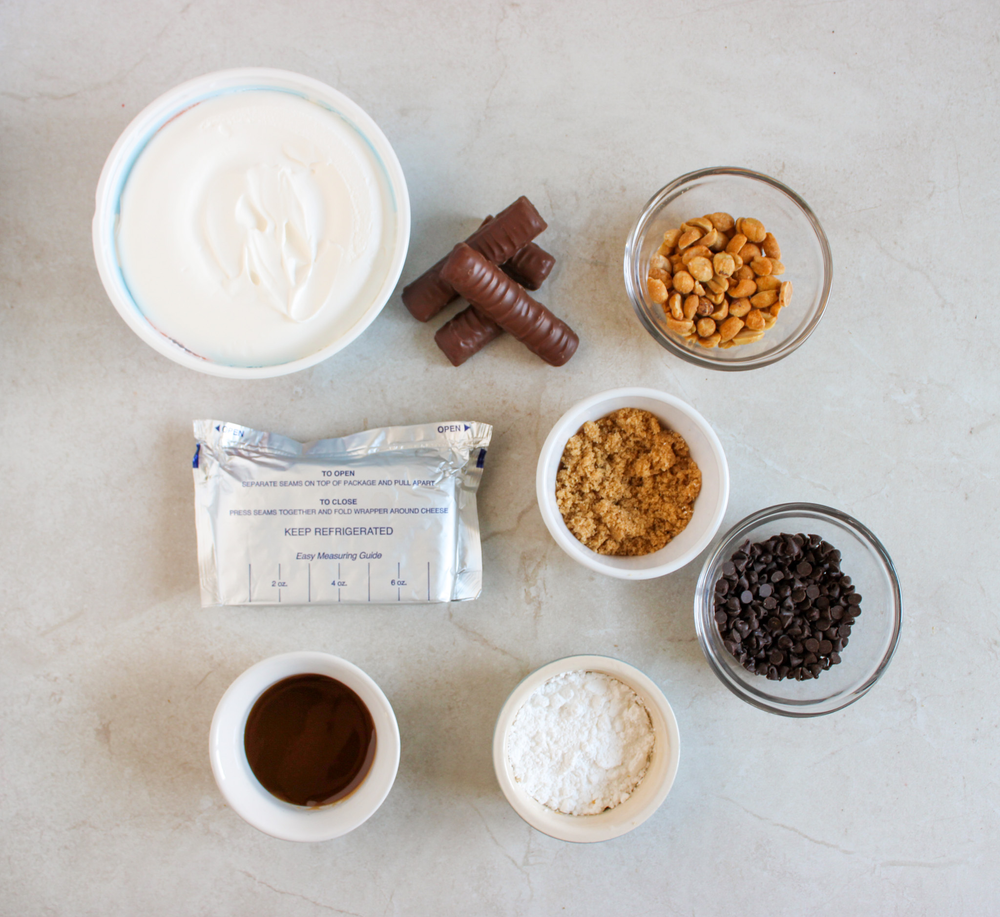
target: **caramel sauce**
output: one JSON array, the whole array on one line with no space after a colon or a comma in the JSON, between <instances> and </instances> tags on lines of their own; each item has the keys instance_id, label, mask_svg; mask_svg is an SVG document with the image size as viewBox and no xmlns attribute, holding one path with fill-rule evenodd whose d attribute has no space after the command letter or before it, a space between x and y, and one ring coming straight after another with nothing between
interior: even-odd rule
<instances>
[{"instance_id":1,"label":"caramel sauce","mask_svg":"<svg viewBox=\"0 0 1000 917\"><path fill-rule=\"evenodd\" d=\"M248 717L244 735L244 745L249 765L261 785L275 797L296 805L315 807L339 801L354 791L364 780L372 765L376 747L376 731L371 714L363 702L351 688L328 676L316 674L304 674L290 677L270 686L255 703Z\"/></svg>"}]
</instances>

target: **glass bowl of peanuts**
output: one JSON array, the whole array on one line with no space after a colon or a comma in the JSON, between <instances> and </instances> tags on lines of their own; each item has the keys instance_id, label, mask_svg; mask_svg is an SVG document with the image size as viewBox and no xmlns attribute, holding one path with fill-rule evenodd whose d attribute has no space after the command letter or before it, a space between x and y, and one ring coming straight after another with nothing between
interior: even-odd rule
<instances>
[{"instance_id":1,"label":"glass bowl of peanuts","mask_svg":"<svg viewBox=\"0 0 1000 917\"><path fill-rule=\"evenodd\" d=\"M810 336L824 313L831 287L832 259L826 235L812 210L799 195L771 177L745 169L717 167L689 173L668 184L649 200L626 242L624 264L626 290L642 325L661 346L688 362L721 370L746 370L768 365L792 353Z\"/></svg>"}]
</instances>

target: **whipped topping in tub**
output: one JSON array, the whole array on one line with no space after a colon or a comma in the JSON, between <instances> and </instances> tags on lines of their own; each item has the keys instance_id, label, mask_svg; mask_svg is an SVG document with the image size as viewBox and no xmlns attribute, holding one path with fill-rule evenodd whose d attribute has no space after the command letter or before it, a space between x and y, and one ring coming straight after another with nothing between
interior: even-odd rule
<instances>
[{"instance_id":1,"label":"whipped topping in tub","mask_svg":"<svg viewBox=\"0 0 1000 917\"><path fill-rule=\"evenodd\" d=\"M116 242L123 276L137 305L152 325L190 351L213 360L241 366L272 365L306 357L349 331L369 307L388 271L395 217L377 156L363 136L339 114L291 93L274 90L252 90L216 95L185 110L164 125L140 152L123 188Z\"/></svg>"}]
</instances>

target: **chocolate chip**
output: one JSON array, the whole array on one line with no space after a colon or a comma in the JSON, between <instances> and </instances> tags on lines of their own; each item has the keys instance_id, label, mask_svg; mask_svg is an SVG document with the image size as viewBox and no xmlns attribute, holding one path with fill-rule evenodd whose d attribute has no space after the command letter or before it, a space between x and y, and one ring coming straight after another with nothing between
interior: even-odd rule
<instances>
[{"instance_id":1,"label":"chocolate chip","mask_svg":"<svg viewBox=\"0 0 1000 917\"><path fill-rule=\"evenodd\" d=\"M727 651L750 673L764 675L772 680L789 679L810 680L840 661L840 652L847 644L853 621L861 612L861 599L849 577L840 572L841 553L817 535L781 533L757 544L746 540L728 561L722 562L713 597L715 622Z\"/></svg>"}]
</instances>

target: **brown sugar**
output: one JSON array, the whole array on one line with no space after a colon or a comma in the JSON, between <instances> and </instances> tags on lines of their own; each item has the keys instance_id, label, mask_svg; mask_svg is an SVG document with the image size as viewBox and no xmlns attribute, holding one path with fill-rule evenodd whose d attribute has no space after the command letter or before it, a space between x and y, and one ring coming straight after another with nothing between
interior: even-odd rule
<instances>
[{"instance_id":1,"label":"brown sugar","mask_svg":"<svg viewBox=\"0 0 1000 917\"><path fill-rule=\"evenodd\" d=\"M653 414L637 408L623 408L595 421L589 421L566 443L556 480L556 501L565 523L576 538L593 551L603 555L640 556L659 550L685 529L692 516L695 501L701 489L701 473L681 435L663 427Z\"/></svg>"}]
</instances>

